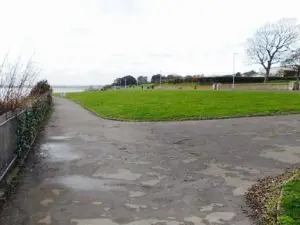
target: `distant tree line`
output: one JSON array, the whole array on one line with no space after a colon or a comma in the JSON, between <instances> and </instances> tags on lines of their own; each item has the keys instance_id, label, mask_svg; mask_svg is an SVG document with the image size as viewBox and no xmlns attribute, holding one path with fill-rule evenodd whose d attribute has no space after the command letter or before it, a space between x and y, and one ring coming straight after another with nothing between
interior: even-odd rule
<instances>
[{"instance_id":1,"label":"distant tree line","mask_svg":"<svg viewBox=\"0 0 300 225\"><path fill-rule=\"evenodd\" d=\"M115 80L111 86L122 86L122 87L126 86L141 85L150 83L158 85L161 81L162 84L179 84L188 83L201 84L224 83L232 83L233 80L232 75L214 76L205 77L204 75L189 75L183 76L171 74L166 76L160 74L156 74L151 77L151 79L149 83L147 76L139 76L137 79L130 75L124 76L125 77L115 79ZM243 73L239 72L235 73L235 83L261 83L266 79L262 76L256 76L259 74L255 71L251 70ZM283 80L281 81L296 79L296 77L269 77L269 81L276 80ZM300 67L299 70L300 72Z\"/></svg>"},{"instance_id":2,"label":"distant tree line","mask_svg":"<svg viewBox=\"0 0 300 225\"><path fill-rule=\"evenodd\" d=\"M112 85L113 86L126 86L124 85L128 86L135 85L137 84L137 79L134 77L130 75L125 76L120 78L115 79Z\"/></svg>"},{"instance_id":3,"label":"distant tree line","mask_svg":"<svg viewBox=\"0 0 300 225\"><path fill-rule=\"evenodd\" d=\"M175 75L177 76L169 75L167 76L161 76L161 81L162 83L173 84L189 83L202 84L225 83L232 83L233 81L233 76L231 75L215 76L206 77L202 75L186 76L182 77L184 76ZM243 74L239 72L235 74L235 82L238 83L260 83L264 82L264 77L262 76L256 76L258 73L252 70L252 71L247 72L243 73ZM283 80L281 81L287 80L296 79L292 77L270 77L269 79L270 81L275 80ZM153 75L151 81L151 83L158 84L160 83L160 76L159 74L157 75Z\"/></svg>"}]
</instances>

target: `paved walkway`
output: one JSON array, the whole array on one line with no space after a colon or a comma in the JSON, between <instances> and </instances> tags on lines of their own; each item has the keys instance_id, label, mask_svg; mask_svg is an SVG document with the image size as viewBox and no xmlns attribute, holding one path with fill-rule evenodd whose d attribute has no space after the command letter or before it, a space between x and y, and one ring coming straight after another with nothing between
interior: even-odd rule
<instances>
[{"instance_id":1,"label":"paved walkway","mask_svg":"<svg viewBox=\"0 0 300 225\"><path fill-rule=\"evenodd\" d=\"M179 225L183 224L196 225L218 224L243 225L251 224L241 210L244 203L243 193L258 178L264 175L275 174L295 163L300 162L299 147L299 116L291 116L201 121L197 122L129 123L105 120L93 115L76 104L64 99L55 99L55 112L46 130L41 145L30 158L20 185L2 209L0 225L140 225Z\"/></svg>"}]
</instances>

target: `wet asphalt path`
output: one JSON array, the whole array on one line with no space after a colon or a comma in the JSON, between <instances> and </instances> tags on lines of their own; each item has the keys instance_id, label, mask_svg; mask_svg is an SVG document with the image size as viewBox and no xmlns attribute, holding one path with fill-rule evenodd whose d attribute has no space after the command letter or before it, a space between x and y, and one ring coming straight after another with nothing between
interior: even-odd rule
<instances>
[{"instance_id":1,"label":"wet asphalt path","mask_svg":"<svg viewBox=\"0 0 300 225\"><path fill-rule=\"evenodd\" d=\"M299 116L290 116L183 122L129 123L105 120L93 115L76 104L64 99L55 98L55 111L45 131L41 144L30 157L24 170L21 183L2 208L0 215L0 225L182 225L207 225L211 224L244 225L251 224L241 209L244 204L243 194L258 177L278 173L283 169L300 162Z\"/></svg>"}]
</instances>

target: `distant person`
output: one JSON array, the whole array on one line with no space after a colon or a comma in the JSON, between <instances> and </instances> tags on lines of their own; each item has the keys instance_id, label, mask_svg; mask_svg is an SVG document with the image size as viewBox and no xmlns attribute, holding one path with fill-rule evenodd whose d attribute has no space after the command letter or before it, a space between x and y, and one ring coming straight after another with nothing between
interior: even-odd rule
<instances>
[{"instance_id":1,"label":"distant person","mask_svg":"<svg viewBox=\"0 0 300 225\"><path fill-rule=\"evenodd\" d=\"M143 84L141 87L143 91Z\"/></svg>"}]
</instances>

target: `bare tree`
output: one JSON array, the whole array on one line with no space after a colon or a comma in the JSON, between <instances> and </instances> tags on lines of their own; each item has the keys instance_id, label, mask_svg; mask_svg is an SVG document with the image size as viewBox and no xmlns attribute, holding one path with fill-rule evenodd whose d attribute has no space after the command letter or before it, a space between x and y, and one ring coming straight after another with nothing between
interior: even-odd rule
<instances>
[{"instance_id":1,"label":"bare tree","mask_svg":"<svg viewBox=\"0 0 300 225\"><path fill-rule=\"evenodd\" d=\"M35 80L40 71L34 67L33 54L28 60L24 66L21 62L21 58L19 57L16 62L12 63L13 64L8 63L8 53L0 66L0 114L6 111L13 110L26 104L26 96L28 96Z\"/></svg>"},{"instance_id":2,"label":"bare tree","mask_svg":"<svg viewBox=\"0 0 300 225\"><path fill-rule=\"evenodd\" d=\"M291 52L286 59L282 62L282 66L289 68L290 68L294 71L297 78L297 81L299 81L300 73L300 48L297 49L292 51Z\"/></svg>"},{"instance_id":3,"label":"bare tree","mask_svg":"<svg viewBox=\"0 0 300 225\"><path fill-rule=\"evenodd\" d=\"M247 40L247 47L246 52L248 56L252 63L257 64L261 64L265 70L265 82L267 81L269 76L272 65L280 63L286 56L289 51L299 40L300 28L295 19L282 19L275 23L268 23L263 26L256 31L253 37Z\"/></svg>"}]
</instances>

